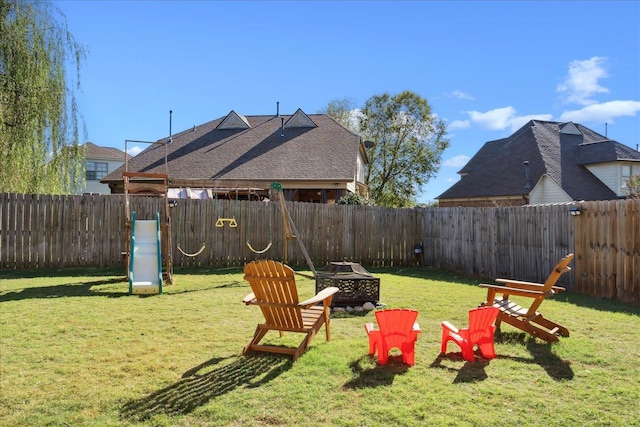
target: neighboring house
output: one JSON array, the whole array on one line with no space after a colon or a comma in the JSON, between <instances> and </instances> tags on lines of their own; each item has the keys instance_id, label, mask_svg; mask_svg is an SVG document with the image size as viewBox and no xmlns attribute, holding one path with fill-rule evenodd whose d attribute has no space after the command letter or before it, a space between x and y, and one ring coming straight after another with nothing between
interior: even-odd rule
<instances>
[{"instance_id":1,"label":"neighboring house","mask_svg":"<svg viewBox=\"0 0 640 427\"><path fill-rule=\"evenodd\" d=\"M362 139L325 114L307 115L300 108L292 115L244 116L232 110L228 115L179 133L157 141L128 161L126 165L111 173L101 181L111 188L112 193L123 193L123 171L167 174L170 180L169 198L228 198L244 200L268 197L270 185L275 181L281 184L287 200L326 203L332 203L348 192L367 194L367 188L364 184L364 168L368 161Z\"/></svg>"},{"instance_id":2,"label":"neighboring house","mask_svg":"<svg viewBox=\"0 0 640 427\"><path fill-rule=\"evenodd\" d=\"M631 176L640 174L640 152L601 135L579 124L532 120L508 138L487 142L459 172L461 179L437 198L441 207L462 206L511 206L568 202L584 200L611 200L625 197L625 180Z\"/></svg>"},{"instance_id":3,"label":"neighboring house","mask_svg":"<svg viewBox=\"0 0 640 427\"><path fill-rule=\"evenodd\" d=\"M110 190L109 186L100 182L100 180L107 176L111 172L117 169L125 163L125 153L117 148L109 147L101 147L89 142L88 142L81 147L85 150L85 156L86 160L85 167L85 173L86 183L84 188L77 193L82 194L110 194Z\"/></svg>"}]
</instances>

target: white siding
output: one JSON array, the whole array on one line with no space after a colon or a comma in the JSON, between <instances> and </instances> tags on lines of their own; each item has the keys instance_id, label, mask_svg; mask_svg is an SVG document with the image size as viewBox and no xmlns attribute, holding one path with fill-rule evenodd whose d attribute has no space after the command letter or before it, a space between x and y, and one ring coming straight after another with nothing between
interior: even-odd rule
<instances>
[{"instance_id":1,"label":"white siding","mask_svg":"<svg viewBox=\"0 0 640 427\"><path fill-rule=\"evenodd\" d=\"M567 202L571 202L572 198L556 183L546 175L543 175L530 193L530 199L529 203L532 205Z\"/></svg>"},{"instance_id":2,"label":"white siding","mask_svg":"<svg viewBox=\"0 0 640 427\"><path fill-rule=\"evenodd\" d=\"M88 193L111 194L108 184L101 184L99 180L87 180L86 183L85 188L78 192L79 194ZM104 163L107 163L107 175L119 167L124 164L124 161L112 161L97 159L92 159L88 158L87 161L92 161Z\"/></svg>"},{"instance_id":3,"label":"white siding","mask_svg":"<svg viewBox=\"0 0 640 427\"><path fill-rule=\"evenodd\" d=\"M622 165L631 167L631 175L636 175L640 174L640 164L633 162L617 161L619 162L613 162L589 165L585 167L613 191L615 192L618 197L625 197L624 186L625 183L622 176Z\"/></svg>"},{"instance_id":4,"label":"white siding","mask_svg":"<svg viewBox=\"0 0 640 427\"><path fill-rule=\"evenodd\" d=\"M358 153L357 159L357 163L356 180L361 183L364 183L365 179L365 171L364 160L361 154L362 153Z\"/></svg>"}]
</instances>

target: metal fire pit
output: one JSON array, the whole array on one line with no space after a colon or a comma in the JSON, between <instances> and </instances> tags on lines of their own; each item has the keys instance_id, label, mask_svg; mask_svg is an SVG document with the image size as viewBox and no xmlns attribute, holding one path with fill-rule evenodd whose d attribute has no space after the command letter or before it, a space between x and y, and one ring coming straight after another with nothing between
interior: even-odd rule
<instances>
[{"instance_id":1,"label":"metal fire pit","mask_svg":"<svg viewBox=\"0 0 640 427\"><path fill-rule=\"evenodd\" d=\"M337 306L353 306L362 305L367 302L377 304L379 296L380 279L374 277L363 267L359 263L345 262L332 262L316 274L316 293L328 287L337 287L340 291L335 294L332 301L332 305Z\"/></svg>"}]
</instances>

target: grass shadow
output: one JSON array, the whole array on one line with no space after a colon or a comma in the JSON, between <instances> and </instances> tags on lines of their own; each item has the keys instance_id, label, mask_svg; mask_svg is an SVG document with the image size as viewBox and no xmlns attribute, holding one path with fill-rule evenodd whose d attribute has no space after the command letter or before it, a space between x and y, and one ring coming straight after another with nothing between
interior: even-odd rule
<instances>
[{"instance_id":1,"label":"grass shadow","mask_svg":"<svg viewBox=\"0 0 640 427\"><path fill-rule=\"evenodd\" d=\"M361 363L365 360L378 360L374 356L366 355L357 359L350 364L350 369L357 376L342 386L346 389L359 389L371 387L388 386L392 384L396 375L404 375L410 367L402 362L402 356L390 356L388 364L382 365L377 365L372 368L362 368Z\"/></svg>"},{"instance_id":2,"label":"grass shadow","mask_svg":"<svg viewBox=\"0 0 640 427\"><path fill-rule=\"evenodd\" d=\"M640 316L640 306L636 306L626 303L590 296L574 293L576 292L563 292L554 296L552 300L575 305L581 307L585 307L600 311L615 313L623 313L638 316Z\"/></svg>"},{"instance_id":3,"label":"grass shadow","mask_svg":"<svg viewBox=\"0 0 640 427\"><path fill-rule=\"evenodd\" d=\"M0 302L16 301L27 299L44 299L53 298L76 297L101 296L111 298L117 298L130 295L126 292L103 291L92 289L92 287L113 284L126 283L126 279L122 278L111 278L107 279L86 282L63 284L50 286L40 287L25 288L18 291L9 291L0 295Z\"/></svg>"},{"instance_id":4,"label":"grass shadow","mask_svg":"<svg viewBox=\"0 0 640 427\"><path fill-rule=\"evenodd\" d=\"M465 361L464 365L459 369L442 365L442 361L445 360L464 361L461 352L450 352L452 353L441 354L437 356L430 366L432 368L444 369L448 371L457 373L453 383L473 383L485 380L488 376L485 371L485 367L489 365L489 360L481 358L478 359L474 362L469 362Z\"/></svg>"},{"instance_id":5,"label":"grass shadow","mask_svg":"<svg viewBox=\"0 0 640 427\"><path fill-rule=\"evenodd\" d=\"M504 333L497 330L495 337L495 343L504 343L525 345L527 349L531 354L533 358L517 357L497 354L496 359L507 359L529 364L536 364L543 368L548 375L556 381L573 380L574 374L569 361L566 361L557 356L552 350L552 344L546 342L542 343L523 332L508 332ZM475 382L484 380L488 377L485 371L485 367L489 365L489 360L482 358L480 353L477 349L475 353L476 357L476 362L467 362L459 369L452 367L442 365L442 361L446 359L456 361L464 361L461 352L453 352L439 355L429 367L444 369L452 372L457 372L457 376L452 383L471 382Z\"/></svg>"},{"instance_id":6,"label":"grass shadow","mask_svg":"<svg viewBox=\"0 0 640 427\"><path fill-rule=\"evenodd\" d=\"M440 282L454 283L462 285L476 286L484 280L480 278L468 276L464 274L430 267L367 267L367 270L374 274L388 274L407 277L429 280Z\"/></svg>"},{"instance_id":7,"label":"grass shadow","mask_svg":"<svg viewBox=\"0 0 640 427\"><path fill-rule=\"evenodd\" d=\"M557 381L572 380L574 377L574 373L570 365L570 361L563 360L552 351L552 343L545 342L541 342L523 332L501 332L496 330L495 341L498 343L515 343L525 345L527 349L532 355L532 359L520 357L516 357L504 355L498 355L497 359L509 359L525 363L536 364L542 367L550 377Z\"/></svg>"},{"instance_id":8,"label":"grass shadow","mask_svg":"<svg viewBox=\"0 0 640 427\"><path fill-rule=\"evenodd\" d=\"M258 387L276 378L292 366L291 358L282 355L268 354L253 354L249 356L232 356L224 358L214 358L185 372L178 382L141 398L126 403L121 409L121 418L142 421L150 419L157 415L184 415L207 403L211 400L241 387L252 388Z\"/></svg>"}]
</instances>

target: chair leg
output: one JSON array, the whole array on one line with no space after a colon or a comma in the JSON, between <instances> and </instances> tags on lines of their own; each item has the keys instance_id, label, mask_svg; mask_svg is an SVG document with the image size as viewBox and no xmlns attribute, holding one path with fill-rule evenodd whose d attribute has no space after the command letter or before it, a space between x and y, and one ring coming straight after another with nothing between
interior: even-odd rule
<instances>
[{"instance_id":1,"label":"chair leg","mask_svg":"<svg viewBox=\"0 0 640 427\"><path fill-rule=\"evenodd\" d=\"M550 320L545 318L540 314L535 318L530 321L540 325L550 330L555 332L552 333L556 334L556 333L564 337L568 337L569 333L568 329Z\"/></svg>"},{"instance_id":2,"label":"chair leg","mask_svg":"<svg viewBox=\"0 0 640 427\"><path fill-rule=\"evenodd\" d=\"M441 354L445 354L446 352L447 345L449 340L449 335L447 331L443 328L442 332L441 345Z\"/></svg>"},{"instance_id":3,"label":"chair leg","mask_svg":"<svg viewBox=\"0 0 640 427\"><path fill-rule=\"evenodd\" d=\"M380 345L377 345L378 357L378 362L380 365L384 365L388 363L389 357L389 350L391 350L385 347L387 346L382 345L378 344Z\"/></svg>"},{"instance_id":4,"label":"chair leg","mask_svg":"<svg viewBox=\"0 0 640 427\"><path fill-rule=\"evenodd\" d=\"M525 320L517 318L508 317L502 320L506 321L505 322L529 334L544 340L548 342L556 342L560 340L556 335L551 333L536 326Z\"/></svg>"},{"instance_id":5,"label":"chair leg","mask_svg":"<svg viewBox=\"0 0 640 427\"><path fill-rule=\"evenodd\" d=\"M243 350L243 354L247 354L250 350L252 346L258 345L261 340L266 334L268 331L268 329L262 328L258 326L255 331L253 339L245 346Z\"/></svg>"},{"instance_id":6,"label":"chair leg","mask_svg":"<svg viewBox=\"0 0 640 427\"><path fill-rule=\"evenodd\" d=\"M492 359L496 357L495 349L493 340L490 342L482 343L480 344L479 342L478 347L483 357L484 358L488 359Z\"/></svg>"},{"instance_id":7,"label":"chair leg","mask_svg":"<svg viewBox=\"0 0 640 427\"><path fill-rule=\"evenodd\" d=\"M470 345L466 342L462 343L460 343L460 347L461 345L463 359L469 362L475 362L475 356L473 350L473 346Z\"/></svg>"},{"instance_id":8,"label":"chair leg","mask_svg":"<svg viewBox=\"0 0 640 427\"><path fill-rule=\"evenodd\" d=\"M402 350L402 354L403 362L408 365L410 366L414 366L415 364L415 347L413 343L407 343Z\"/></svg>"}]
</instances>

